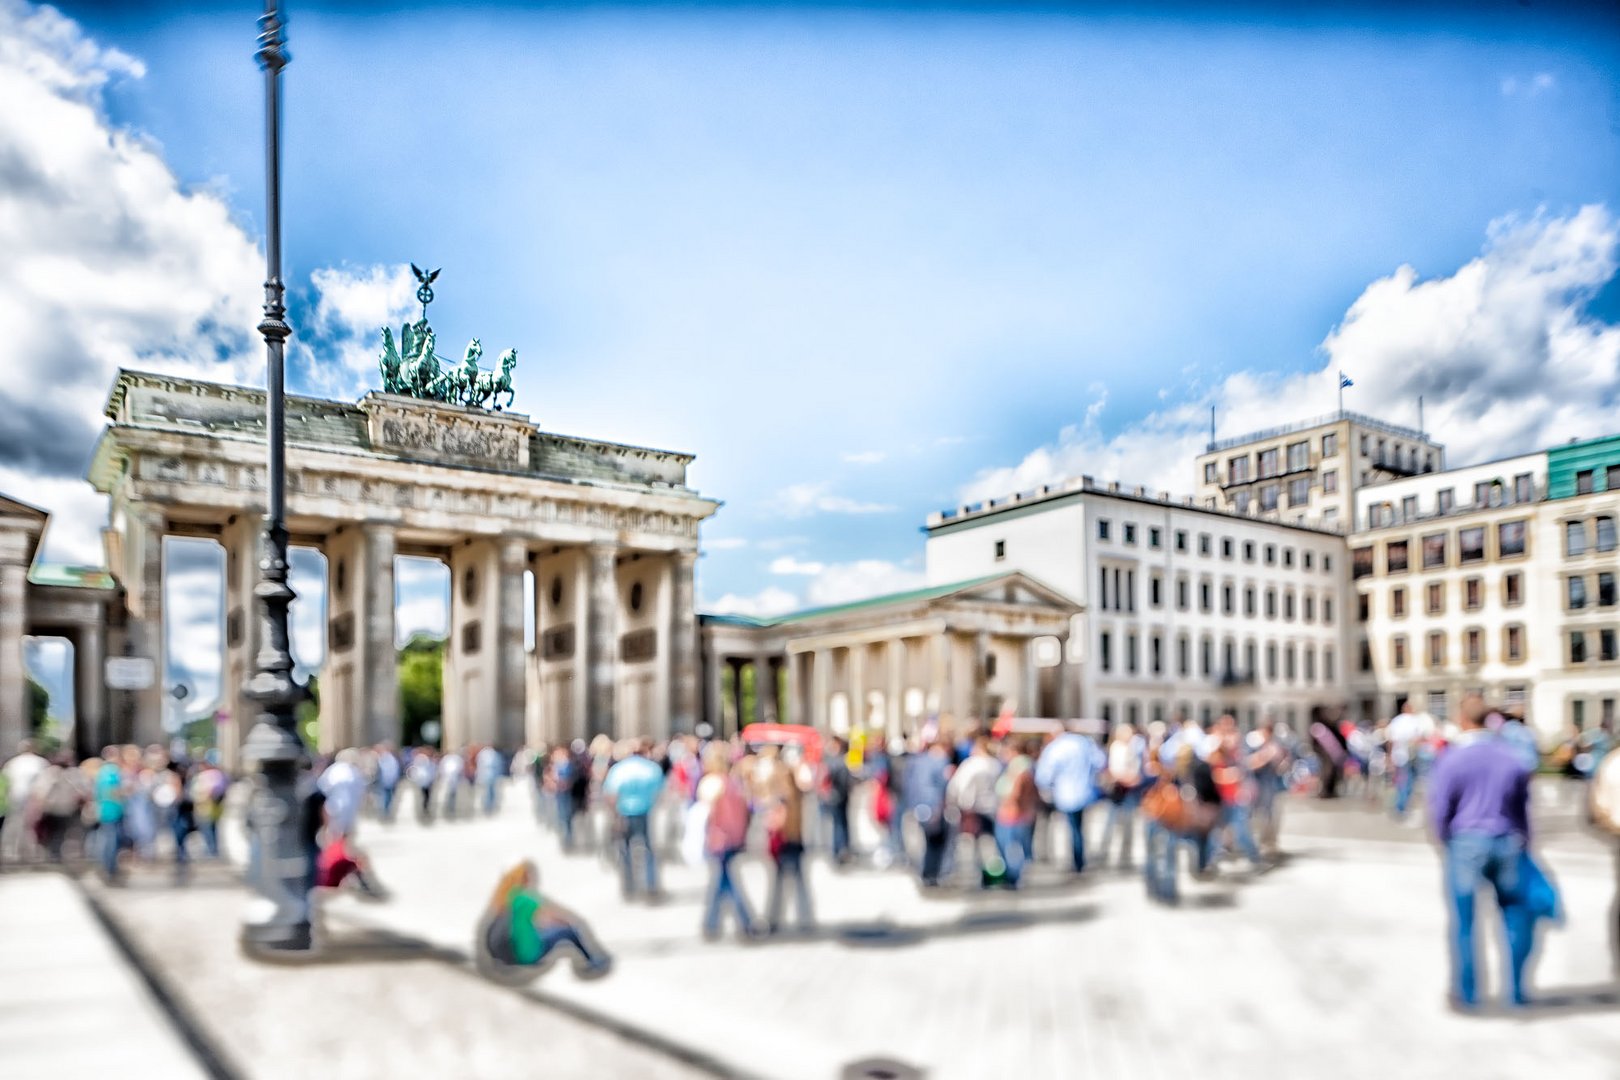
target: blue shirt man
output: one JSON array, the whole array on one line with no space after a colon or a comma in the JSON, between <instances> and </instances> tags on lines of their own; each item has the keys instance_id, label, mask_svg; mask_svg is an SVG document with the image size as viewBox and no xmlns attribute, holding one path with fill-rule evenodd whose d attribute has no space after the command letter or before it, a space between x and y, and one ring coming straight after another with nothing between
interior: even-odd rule
<instances>
[{"instance_id":1,"label":"blue shirt man","mask_svg":"<svg viewBox=\"0 0 1620 1080\"><path fill-rule=\"evenodd\" d=\"M1068 818L1070 832L1072 861L1076 873L1083 871L1085 862L1083 811L1099 797L1097 778L1106 766L1106 754L1092 738L1073 732L1065 732L1051 741L1041 753L1035 767L1036 787L1053 806Z\"/></svg>"},{"instance_id":2,"label":"blue shirt man","mask_svg":"<svg viewBox=\"0 0 1620 1080\"><path fill-rule=\"evenodd\" d=\"M611 802L619 818L619 839L621 854L622 892L626 899L632 899L636 892L634 869L634 847L639 846L643 851L646 893L651 898L659 893L656 858L650 839L650 815L664 784L663 770L647 756L651 750L650 740L642 740L633 753L612 766L605 777L602 790Z\"/></svg>"}]
</instances>

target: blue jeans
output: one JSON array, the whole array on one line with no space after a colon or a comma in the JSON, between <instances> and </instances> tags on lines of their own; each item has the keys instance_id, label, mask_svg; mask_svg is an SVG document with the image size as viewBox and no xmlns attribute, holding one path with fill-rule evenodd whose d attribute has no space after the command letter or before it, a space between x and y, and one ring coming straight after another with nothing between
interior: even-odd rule
<instances>
[{"instance_id":1,"label":"blue jeans","mask_svg":"<svg viewBox=\"0 0 1620 1080\"><path fill-rule=\"evenodd\" d=\"M722 904L728 900L733 907L740 931L745 934L753 933L754 920L744 896L732 874L732 862L741 851L733 850L717 854L709 854L710 878L703 921L703 932L709 936L718 936L722 912Z\"/></svg>"},{"instance_id":2,"label":"blue jeans","mask_svg":"<svg viewBox=\"0 0 1620 1080\"><path fill-rule=\"evenodd\" d=\"M497 807L498 779L490 778L485 781L482 786L482 805L483 813L487 816L493 815Z\"/></svg>"},{"instance_id":3,"label":"blue jeans","mask_svg":"<svg viewBox=\"0 0 1620 1080\"><path fill-rule=\"evenodd\" d=\"M804 848L802 843L784 843L775 863L775 872L772 879L767 910L767 925L773 932L780 926L785 906L785 879L792 878L795 884L798 921L802 930L810 930L814 923L810 893L803 865Z\"/></svg>"},{"instance_id":4,"label":"blue jeans","mask_svg":"<svg viewBox=\"0 0 1620 1080\"><path fill-rule=\"evenodd\" d=\"M1416 761L1415 760L1397 768L1396 791L1394 811L1397 816L1404 816L1408 809L1417 777L1417 768Z\"/></svg>"},{"instance_id":5,"label":"blue jeans","mask_svg":"<svg viewBox=\"0 0 1620 1080\"><path fill-rule=\"evenodd\" d=\"M1173 902L1177 897L1177 852L1181 838L1157 822L1150 820L1145 824L1144 839L1145 852L1144 867L1144 877L1149 896L1160 901Z\"/></svg>"},{"instance_id":6,"label":"blue jeans","mask_svg":"<svg viewBox=\"0 0 1620 1080\"><path fill-rule=\"evenodd\" d=\"M98 848L103 871L109 881L116 878L118 869L118 857L121 847L125 845L121 821L102 821L98 827Z\"/></svg>"},{"instance_id":7,"label":"blue jeans","mask_svg":"<svg viewBox=\"0 0 1620 1080\"><path fill-rule=\"evenodd\" d=\"M1130 865L1133 849L1135 826L1135 814L1139 798L1139 788L1132 790L1117 802L1110 802L1102 838L1102 858L1106 864L1116 829L1123 832L1120 850L1120 865Z\"/></svg>"},{"instance_id":8,"label":"blue jeans","mask_svg":"<svg viewBox=\"0 0 1620 1080\"><path fill-rule=\"evenodd\" d=\"M628 898L636 893L634 874L634 852L637 845L642 848L644 856L644 876L647 895L655 895L658 891L657 863L650 835L650 816L646 814L621 816L619 837L623 895Z\"/></svg>"},{"instance_id":9,"label":"blue jeans","mask_svg":"<svg viewBox=\"0 0 1620 1080\"><path fill-rule=\"evenodd\" d=\"M1260 851L1252 833L1249 807L1223 803L1216 828L1212 830L1205 842L1207 847L1202 863L1203 867L1209 865L1219 852L1218 846L1223 832L1229 829L1233 844L1252 863L1258 864L1263 861Z\"/></svg>"},{"instance_id":10,"label":"blue jeans","mask_svg":"<svg viewBox=\"0 0 1620 1080\"><path fill-rule=\"evenodd\" d=\"M561 842L564 850L571 850L574 844L574 831L573 827L574 811L574 804L571 792L565 790L555 793L557 818L561 835Z\"/></svg>"},{"instance_id":11,"label":"blue jeans","mask_svg":"<svg viewBox=\"0 0 1620 1080\"><path fill-rule=\"evenodd\" d=\"M1446 883L1452 906L1453 996L1468 1005L1477 1002L1475 923L1475 899L1478 891L1487 881L1493 888L1504 923L1507 948L1508 1000L1515 1004L1525 1003L1524 970L1534 945L1534 919L1523 902L1520 869L1524 840L1517 835L1499 836L1465 833L1455 835L1446 843Z\"/></svg>"},{"instance_id":12,"label":"blue jeans","mask_svg":"<svg viewBox=\"0 0 1620 1080\"><path fill-rule=\"evenodd\" d=\"M377 789L379 798L379 811L381 819L385 821L391 821L393 812L393 805L397 784L379 784Z\"/></svg>"},{"instance_id":13,"label":"blue jeans","mask_svg":"<svg viewBox=\"0 0 1620 1080\"><path fill-rule=\"evenodd\" d=\"M835 801L828 804L832 820L832 834L831 853L834 860L840 862L847 860L850 854L849 817L849 805L847 801L839 802Z\"/></svg>"},{"instance_id":14,"label":"blue jeans","mask_svg":"<svg viewBox=\"0 0 1620 1080\"><path fill-rule=\"evenodd\" d=\"M1033 824L1008 824L997 822L993 828L998 851L1005 866L1005 880L1008 885L1015 888L1019 885L1033 828Z\"/></svg>"},{"instance_id":15,"label":"blue jeans","mask_svg":"<svg viewBox=\"0 0 1620 1080\"><path fill-rule=\"evenodd\" d=\"M1071 845L1071 854L1073 869L1077 874L1085 869L1086 856L1083 817L1085 806L1079 809L1063 812L1068 821Z\"/></svg>"}]
</instances>

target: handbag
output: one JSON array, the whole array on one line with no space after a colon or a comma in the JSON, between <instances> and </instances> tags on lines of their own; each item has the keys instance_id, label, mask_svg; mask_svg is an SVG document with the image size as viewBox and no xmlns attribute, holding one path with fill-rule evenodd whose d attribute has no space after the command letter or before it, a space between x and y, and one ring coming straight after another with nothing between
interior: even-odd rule
<instances>
[{"instance_id":1,"label":"handbag","mask_svg":"<svg viewBox=\"0 0 1620 1080\"><path fill-rule=\"evenodd\" d=\"M1564 918L1562 899L1557 887L1529 852L1521 852L1519 863L1519 871L1521 886L1521 900L1532 919L1547 919L1555 925L1562 925Z\"/></svg>"}]
</instances>

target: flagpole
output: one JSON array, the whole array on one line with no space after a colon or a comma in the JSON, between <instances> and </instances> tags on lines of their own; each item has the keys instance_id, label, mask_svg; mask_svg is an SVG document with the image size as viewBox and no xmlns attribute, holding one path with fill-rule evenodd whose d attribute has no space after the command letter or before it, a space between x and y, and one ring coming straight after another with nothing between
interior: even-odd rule
<instances>
[{"instance_id":1,"label":"flagpole","mask_svg":"<svg viewBox=\"0 0 1620 1080\"><path fill-rule=\"evenodd\" d=\"M1342 419L1343 409L1343 400L1344 378L1342 368L1338 372L1338 409Z\"/></svg>"}]
</instances>

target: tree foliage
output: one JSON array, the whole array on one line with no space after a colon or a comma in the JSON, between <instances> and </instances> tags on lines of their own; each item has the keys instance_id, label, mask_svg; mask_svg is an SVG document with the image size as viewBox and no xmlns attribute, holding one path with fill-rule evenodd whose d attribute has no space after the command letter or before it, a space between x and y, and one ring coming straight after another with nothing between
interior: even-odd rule
<instances>
[{"instance_id":1,"label":"tree foliage","mask_svg":"<svg viewBox=\"0 0 1620 1080\"><path fill-rule=\"evenodd\" d=\"M402 745L422 743L422 726L430 721L441 721L443 692L444 640L424 634L415 634L399 651L399 684L401 700Z\"/></svg>"}]
</instances>

